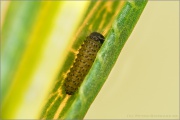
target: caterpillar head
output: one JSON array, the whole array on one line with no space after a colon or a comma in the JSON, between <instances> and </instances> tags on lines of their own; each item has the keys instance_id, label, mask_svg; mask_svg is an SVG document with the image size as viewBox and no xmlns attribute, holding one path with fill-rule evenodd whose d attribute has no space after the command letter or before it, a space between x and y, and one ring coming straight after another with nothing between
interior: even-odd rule
<instances>
[{"instance_id":1,"label":"caterpillar head","mask_svg":"<svg viewBox=\"0 0 180 120\"><path fill-rule=\"evenodd\" d=\"M100 41L98 42L103 43L105 38L104 37L104 36L97 32L92 32L88 37L96 41Z\"/></svg>"}]
</instances>

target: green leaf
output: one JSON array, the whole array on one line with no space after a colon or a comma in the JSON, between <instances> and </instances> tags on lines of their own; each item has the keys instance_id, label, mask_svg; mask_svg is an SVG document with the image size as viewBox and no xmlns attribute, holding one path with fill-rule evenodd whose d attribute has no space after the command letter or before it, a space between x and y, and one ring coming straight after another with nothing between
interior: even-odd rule
<instances>
[{"instance_id":1,"label":"green leaf","mask_svg":"<svg viewBox=\"0 0 180 120\"><path fill-rule=\"evenodd\" d=\"M66 52L64 64L60 70L58 78L54 87L50 94L46 104L42 111L40 118L50 119L54 118L55 119L59 118L68 119L83 119L83 118L103 85L106 80L118 57L124 45L132 31L140 16L148 0L137 0L131 1L99 1L98 2L92 1L89 6L85 15L85 16L81 22L77 31L75 35L72 37L71 42L73 43L67 51L72 51L70 52ZM67 73L71 66L76 56L76 52L85 39L87 35L94 31L102 33L106 38L96 58L90 71L84 80L79 89L74 95L68 95L65 93L63 84Z\"/></svg>"}]
</instances>

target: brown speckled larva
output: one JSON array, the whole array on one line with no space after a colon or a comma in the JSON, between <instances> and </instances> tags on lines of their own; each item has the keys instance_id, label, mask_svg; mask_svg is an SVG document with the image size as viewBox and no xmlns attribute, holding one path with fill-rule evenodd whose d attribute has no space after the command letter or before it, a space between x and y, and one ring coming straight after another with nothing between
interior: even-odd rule
<instances>
[{"instance_id":1,"label":"brown speckled larva","mask_svg":"<svg viewBox=\"0 0 180 120\"><path fill-rule=\"evenodd\" d=\"M104 36L97 32L94 32L89 35L81 46L80 50L79 48L79 53L77 54L77 58L75 60L73 64L73 66L70 70L70 71L67 75L66 79L65 80L65 90L67 94L71 95L75 93L78 88L81 84L85 77L89 71L96 57L96 55L104 41Z\"/></svg>"}]
</instances>

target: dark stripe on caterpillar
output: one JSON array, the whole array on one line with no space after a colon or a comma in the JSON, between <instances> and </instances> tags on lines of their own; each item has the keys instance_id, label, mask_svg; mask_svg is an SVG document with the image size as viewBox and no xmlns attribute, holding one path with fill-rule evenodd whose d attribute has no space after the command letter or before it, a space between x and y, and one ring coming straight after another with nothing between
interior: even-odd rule
<instances>
[{"instance_id":1,"label":"dark stripe on caterpillar","mask_svg":"<svg viewBox=\"0 0 180 120\"><path fill-rule=\"evenodd\" d=\"M79 54L78 52L77 57L74 62L72 68L70 68L70 72L68 73L66 78L65 79L65 88L66 94L73 95L77 90L81 84L85 77L89 71L96 57L97 53L102 45L104 41L104 36L97 32L92 32L86 39L79 50Z\"/></svg>"}]
</instances>

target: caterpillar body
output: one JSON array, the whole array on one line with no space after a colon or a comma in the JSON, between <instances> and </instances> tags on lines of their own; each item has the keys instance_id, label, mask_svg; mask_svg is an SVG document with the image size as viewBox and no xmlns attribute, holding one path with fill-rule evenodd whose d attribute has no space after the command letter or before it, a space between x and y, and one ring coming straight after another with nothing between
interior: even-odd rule
<instances>
[{"instance_id":1,"label":"caterpillar body","mask_svg":"<svg viewBox=\"0 0 180 120\"><path fill-rule=\"evenodd\" d=\"M81 84L85 77L89 71L96 57L97 53L102 45L104 41L104 36L97 32L92 32L86 39L79 50L79 54L78 52L77 57L74 62L72 68L70 68L70 72L68 73L66 78L65 79L65 88L66 94L73 95L77 90Z\"/></svg>"}]
</instances>

